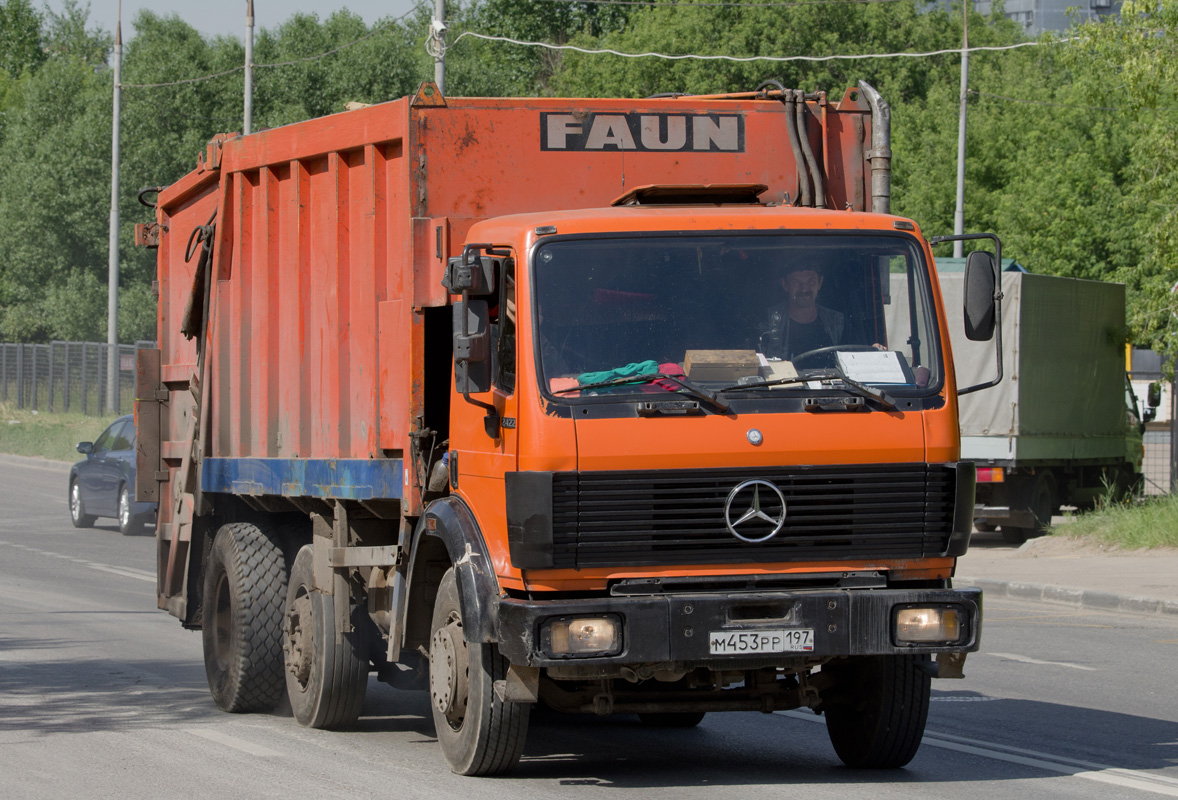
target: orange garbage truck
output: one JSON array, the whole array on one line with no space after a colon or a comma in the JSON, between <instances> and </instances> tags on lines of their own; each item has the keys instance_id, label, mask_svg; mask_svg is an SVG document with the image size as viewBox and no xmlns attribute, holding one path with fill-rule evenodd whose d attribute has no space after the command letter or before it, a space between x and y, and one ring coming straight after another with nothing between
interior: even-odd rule
<instances>
[{"instance_id":1,"label":"orange garbage truck","mask_svg":"<svg viewBox=\"0 0 1178 800\"><path fill-rule=\"evenodd\" d=\"M889 214L889 106L866 82L834 99L769 83L751 92L641 99L451 98L426 83L411 97L249 135L215 137L191 173L159 192L153 221L137 227L138 243L158 249L158 349L141 351L137 370L138 500L157 500L158 605L202 633L208 682L217 706L229 712L266 711L287 697L299 724L319 728L349 727L361 715L369 679L428 692L438 739L450 768L467 776L503 773L520 759L533 704L572 714L636 714L648 726L696 726L708 712L810 709L824 715L837 757L855 768L901 767L915 755L923 733L933 678L961 678L965 655L980 646L982 593L952 586L956 559L967 550L974 504L975 469L959 459L958 393L931 247L914 222ZM991 338L996 317L993 255L970 257L965 323L975 339ZM893 274L905 275L904 315L888 315Z\"/></svg>"}]
</instances>

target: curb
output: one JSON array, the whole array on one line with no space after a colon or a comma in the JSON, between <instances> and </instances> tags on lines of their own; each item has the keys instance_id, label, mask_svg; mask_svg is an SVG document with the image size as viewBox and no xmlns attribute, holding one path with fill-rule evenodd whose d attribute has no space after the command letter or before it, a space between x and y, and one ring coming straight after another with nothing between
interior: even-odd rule
<instances>
[{"instance_id":1,"label":"curb","mask_svg":"<svg viewBox=\"0 0 1178 800\"><path fill-rule=\"evenodd\" d=\"M1144 615L1162 615L1178 619L1178 600L1167 600L1055 585L958 577L954 584L976 587L992 595L1105 611L1116 611Z\"/></svg>"},{"instance_id":2,"label":"curb","mask_svg":"<svg viewBox=\"0 0 1178 800\"><path fill-rule=\"evenodd\" d=\"M53 460L41 457L24 456L4 453L0 453L0 463L20 467L67 473L74 462Z\"/></svg>"}]
</instances>

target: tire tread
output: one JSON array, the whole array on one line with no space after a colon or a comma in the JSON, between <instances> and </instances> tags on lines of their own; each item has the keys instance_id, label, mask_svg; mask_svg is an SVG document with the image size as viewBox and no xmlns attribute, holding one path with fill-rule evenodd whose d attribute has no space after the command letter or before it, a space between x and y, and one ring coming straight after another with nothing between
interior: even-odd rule
<instances>
[{"instance_id":1,"label":"tire tread","mask_svg":"<svg viewBox=\"0 0 1178 800\"><path fill-rule=\"evenodd\" d=\"M866 657L852 669L843 671L843 680L853 682L858 694L854 707L838 706L826 710L828 733L839 757L848 767L864 769L886 769L903 767L914 757L920 745L927 720L930 689L930 677L917 667L917 660L926 656L897 655L893 656Z\"/></svg>"},{"instance_id":2,"label":"tire tread","mask_svg":"<svg viewBox=\"0 0 1178 800\"><path fill-rule=\"evenodd\" d=\"M335 730L352 727L361 715L367 689L369 666L365 620L360 618L358 609L352 609L353 632L345 635L343 643L336 641L334 597L312 591L313 639L320 660L312 662L313 679L308 683L306 696L293 675L284 674L283 679L297 720L307 728ZM287 603L292 602L300 585L311 587L312 547L308 545L300 549L293 562L288 588L289 596Z\"/></svg>"},{"instance_id":3,"label":"tire tread","mask_svg":"<svg viewBox=\"0 0 1178 800\"><path fill-rule=\"evenodd\" d=\"M206 641L206 670L210 672L210 684L219 707L231 713L246 713L272 710L279 702L285 687L283 672L282 627L287 578L280 545L268 531L252 523L231 523L221 528L214 543L210 563L227 555L225 565L232 594L237 594L242 601L233 605L234 637L231 664L219 691L214 682L212 656ZM205 625L214 624L206 612Z\"/></svg>"}]
</instances>

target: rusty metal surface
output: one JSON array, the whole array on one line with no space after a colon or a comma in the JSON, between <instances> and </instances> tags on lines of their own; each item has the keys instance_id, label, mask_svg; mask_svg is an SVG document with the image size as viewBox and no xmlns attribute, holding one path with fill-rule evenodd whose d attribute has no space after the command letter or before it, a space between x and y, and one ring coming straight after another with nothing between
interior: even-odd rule
<instances>
[{"instance_id":1,"label":"rusty metal surface","mask_svg":"<svg viewBox=\"0 0 1178 800\"><path fill-rule=\"evenodd\" d=\"M135 246L152 248L159 246L160 231L160 227L158 223L153 222L151 223L140 223L135 225L134 230L134 242Z\"/></svg>"},{"instance_id":2,"label":"rusty metal surface","mask_svg":"<svg viewBox=\"0 0 1178 800\"><path fill-rule=\"evenodd\" d=\"M142 349L137 352L136 375L136 396L134 412L136 431L136 474L135 497L138 502L158 502L160 495L159 475L162 467L160 456L160 436L161 404L168 396L160 381L160 351L156 349Z\"/></svg>"}]
</instances>

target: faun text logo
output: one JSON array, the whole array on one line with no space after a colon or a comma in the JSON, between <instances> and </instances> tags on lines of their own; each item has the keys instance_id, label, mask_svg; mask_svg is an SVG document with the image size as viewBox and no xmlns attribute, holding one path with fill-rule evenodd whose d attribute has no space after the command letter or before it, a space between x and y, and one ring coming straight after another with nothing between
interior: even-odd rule
<instances>
[{"instance_id":1,"label":"faun text logo","mask_svg":"<svg viewBox=\"0 0 1178 800\"><path fill-rule=\"evenodd\" d=\"M616 152L624 151L669 152L745 152L744 117L736 114L678 114L656 113L596 114L540 113L541 149L545 151L593 151Z\"/></svg>"}]
</instances>

